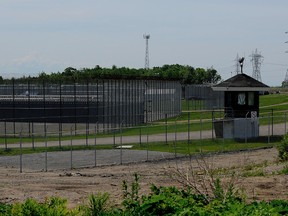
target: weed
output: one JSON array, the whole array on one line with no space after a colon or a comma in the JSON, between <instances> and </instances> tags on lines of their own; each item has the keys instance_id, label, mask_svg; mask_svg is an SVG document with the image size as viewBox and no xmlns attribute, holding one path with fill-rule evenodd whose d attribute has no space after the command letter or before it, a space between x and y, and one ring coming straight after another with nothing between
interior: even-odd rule
<instances>
[{"instance_id":1,"label":"weed","mask_svg":"<svg viewBox=\"0 0 288 216\"><path fill-rule=\"evenodd\" d=\"M255 170L247 171L243 173L242 174L243 177L250 177L261 176L265 176L265 173L263 169L257 169Z\"/></svg>"},{"instance_id":2,"label":"weed","mask_svg":"<svg viewBox=\"0 0 288 216\"><path fill-rule=\"evenodd\" d=\"M222 202L226 202L226 200L234 199L235 198L239 198L238 190L236 190L234 186L237 179L234 172L230 174L225 176L225 182L221 180L218 176L219 173L223 173L228 174L228 170L214 169L213 167L213 163L209 163L201 154L200 158L196 158L197 165L197 169L194 169L191 164L187 171L180 170L178 167L174 172L174 178L185 187L190 188L195 192L193 193L203 196L208 203L212 200L216 199Z\"/></svg>"},{"instance_id":3,"label":"weed","mask_svg":"<svg viewBox=\"0 0 288 216\"><path fill-rule=\"evenodd\" d=\"M279 171L279 175L280 174L288 175L288 164L284 165L284 167Z\"/></svg>"},{"instance_id":4,"label":"weed","mask_svg":"<svg viewBox=\"0 0 288 216\"><path fill-rule=\"evenodd\" d=\"M136 172L134 175L134 181L133 181L131 186L131 190L129 192L129 187L127 181L125 180L123 181L122 186L123 196L124 200L123 203L122 203L125 208L130 210L132 215L139 207L140 205L139 188L140 190L139 181L140 177Z\"/></svg>"}]
</instances>

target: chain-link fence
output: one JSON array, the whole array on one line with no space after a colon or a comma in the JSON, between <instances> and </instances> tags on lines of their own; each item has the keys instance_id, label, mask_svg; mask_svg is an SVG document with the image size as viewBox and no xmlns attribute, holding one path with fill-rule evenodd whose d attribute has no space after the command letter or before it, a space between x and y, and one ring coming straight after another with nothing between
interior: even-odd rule
<instances>
[{"instance_id":1,"label":"chain-link fence","mask_svg":"<svg viewBox=\"0 0 288 216\"><path fill-rule=\"evenodd\" d=\"M205 110L218 109L224 107L224 92L217 92L212 90L212 85L210 84L203 84L201 85L187 85L183 86L182 91L182 96L187 102L186 106L187 105L186 109L191 110Z\"/></svg>"},{"instance_id":2,"label":"chain-link fence","mask_svg":"<svg viewBox=\"0 0 288 216\"><path fill-rule=\"evenodd\" d=\"M181 116L171 119L166 113L163 120L151 122L143 124L128 126L124 122L115 128L111 127L108 134L100 122L91 123L87 128L85 124L77 124L77 129L73 123L67 123L62 125L61 130L53 124L47 123L34 122L34 132L27 133L27 128L29 123L23 122L17 124L17 128L18 134L7 133L10 129L12 132L14 127L8 128L7 123L3 122L1 126L1 135L3 142L1 146L8 152L13 148L18 150L18 155L14 156L0 156L0 166L14 167L22 171L27 171L31 170L35 171L44 170L69 169L107 165L180 158L189 156L200 153L219 152L246 150L273 146L275 142L280 140L282 135L286 134L287 130L287 112L279 112L268 108L257 120L250 118L245 119L246 126L242 127L242 134L247 135L239 139L227 139L224 137L217 137L215 133L216 129L214 124L216 120L231 121L231 119L224 118L223 110L213 110L200 112L186 111ZM258 137L251 137L251 131L247 124L259 124ZM25 154L26 148L34 151L41 150L41 153L33 154ZM6 135L3 129L3 124L6 124Z\"/></svg>"},{"instance_id":3,"label":"chain-link fence","mask_svg":"<svg viewBox=\"0 0 288 216\"><path fill-rule=\"evenodd\" d=\"M65 130L74 124L75 131L83 131L83 128L89 131L90 126L97 122L99 128L104 131L108 132L121 126L128 127L162 119L167 115L171 117L180 115L181 111L181 86L179 82L173 81L147 80L96 80L92 82L80 83L73 82L67 83L56 83L38 82L18 83L13 80L11 84L0 85L0 120L1 124L0 129L3 136L18 135L22 127L23 133L36 134L38 130L43 131L43 127L48 124L56 130L60 131Z\"/></svg>"}]
</instances>

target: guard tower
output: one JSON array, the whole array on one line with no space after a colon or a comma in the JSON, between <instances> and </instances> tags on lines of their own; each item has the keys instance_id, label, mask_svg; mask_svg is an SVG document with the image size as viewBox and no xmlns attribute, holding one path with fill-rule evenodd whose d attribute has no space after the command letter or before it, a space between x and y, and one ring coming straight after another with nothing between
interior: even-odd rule
<instances>
[{"instance_id":1,"label":"guard tower","mask_svg":"<svg viewBox=\"0 0 288 216\"><path fill-rule=\"evenodd\" d=\"M239 60L241 68L241 73L234 76L226 80L219 84L212 87L214 91L224 91L224 118L220 120L214 121L214 125L216 137L227 138L241 138L239 139L258 137L259 135L259 91L267 91L269 87L261 82L243 73L242 69L243 65L244 57Z\"/></svg>"}]
</instances>

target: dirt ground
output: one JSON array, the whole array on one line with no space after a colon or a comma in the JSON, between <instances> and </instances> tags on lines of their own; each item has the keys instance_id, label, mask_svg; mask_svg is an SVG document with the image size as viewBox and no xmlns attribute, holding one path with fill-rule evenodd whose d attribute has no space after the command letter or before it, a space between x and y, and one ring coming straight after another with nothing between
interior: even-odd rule
<instances>
[{"instance_id":1,"label":"dirt ground","mask_svg":"<svg viewBox=\"0 0 288 216\"><path fill-rule=\"evenodd\" d=\"M271 149L265 149L233 153L219 154L207 157L202 160L191 158L183 158L176 160L164 160L156 162L138 163L123 165L105 166L93 168L87 168L71 170L64 170L45 172L36 172L34 171L22 173L15 169L10 168L0 167L0 202L11 203L20 202L28 198L33 198L42 202L48 197L57 196L67 199L69 207L74 207L78 205L87 202L87 198L90 193L109 192L111 202L116 203L121 203L122 199L122 184L123 180L132 181L134 173L138 173L140 177L141 194L148 194L150 191L149 187L152 183L158 186L183 186L177 181L177 177L172 177L177 168L183 173L188 176L189 168L196 169L199 175L203 175L203 168L201 164L205 163L204 169L208 168L218 170L221 176L227 176L230 170L236 173L234 183L238 189L243 189L249 200L257 200L288 199L288 175L279 174L279 170L288 165L277 162L277 150L273 148Z\"/></svg>"}]
</instances>

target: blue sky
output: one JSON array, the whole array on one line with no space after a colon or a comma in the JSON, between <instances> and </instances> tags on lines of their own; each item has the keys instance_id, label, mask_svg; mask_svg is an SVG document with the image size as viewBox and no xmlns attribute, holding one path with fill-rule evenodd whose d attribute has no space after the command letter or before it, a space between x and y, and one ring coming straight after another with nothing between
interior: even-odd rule
<instances>
[{"instance_id":1,"label":"blue sky","mask_svg":"<svg viewBox=\"0 0 288 216\"><path fill-rule=\"evenodd\" d=\"M0 0L0 26L1 30L0 51L0 75L4 77L16 77L32 75L36 75L43 71L47 73L62 71L69 66L77 68L92 67L99 65L103 67L110 67L114 64L118 67L143 68L145 61L145 41L142 35L146 33L151 35L149 42L150 67L159 66L166 64L179 64L207 68L213 66L225 80L235 72L235 59L237 54L245 57L244 72L252 76L251 54L257 48L264 58L261 67L262 82L272 86L280 85L284 79L288 66L288 42L288 34L284 34L288 29L288 0L282 0L245 0L239 1L229 0L203 0L199 1L191 0L147 0L143 1L135 0L50 0Z\"/></svg>"}]
</instances>

